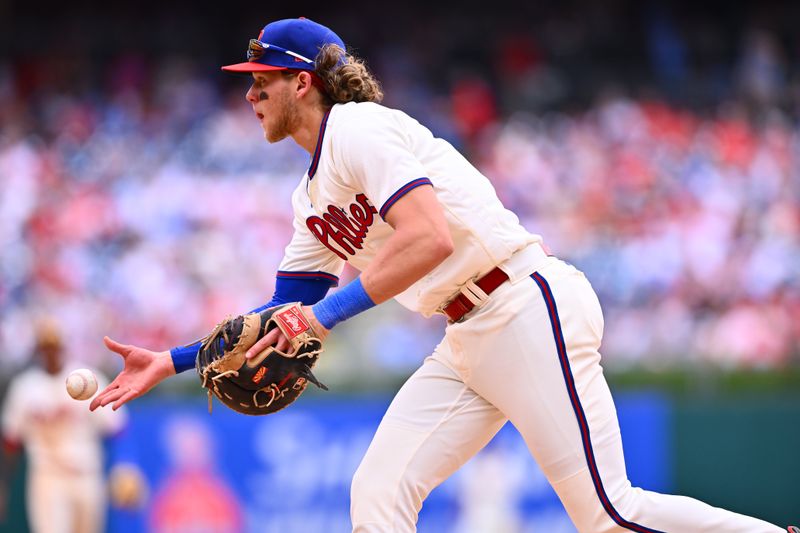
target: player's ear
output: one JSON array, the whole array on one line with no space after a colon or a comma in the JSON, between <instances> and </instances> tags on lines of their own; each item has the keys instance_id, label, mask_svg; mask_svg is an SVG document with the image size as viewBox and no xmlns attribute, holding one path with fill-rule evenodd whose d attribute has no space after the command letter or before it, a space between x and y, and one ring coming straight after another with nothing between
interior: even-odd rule
<instances>
[{"instance_id":1,"label":"player's ear","mask_svg":"<svg viewBox=\"0 0 800 533\"><path fill-rule=\"evenodd\" d=\"M300 71L296 76L296 96L301 97L305 96L311 89L312 85L312 78L310 73L306 71Z\"/></svg>"}]
</instances>

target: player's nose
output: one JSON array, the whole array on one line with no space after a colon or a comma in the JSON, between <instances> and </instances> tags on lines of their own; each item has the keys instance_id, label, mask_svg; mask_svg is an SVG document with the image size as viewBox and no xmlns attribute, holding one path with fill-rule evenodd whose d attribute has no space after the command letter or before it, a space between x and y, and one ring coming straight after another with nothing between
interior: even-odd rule
<instances>
[{"instance_id":1,"label":"player's nose","mask_svg":"<svg viewBox=\"0 0 800 533\"><path fill-rule=\"evenodd\" d=\"M257 102L257 98L255 92L254 85L251 85L246 94L246 99L249 103L254 104Z\"/></svg>"}]
</instances>

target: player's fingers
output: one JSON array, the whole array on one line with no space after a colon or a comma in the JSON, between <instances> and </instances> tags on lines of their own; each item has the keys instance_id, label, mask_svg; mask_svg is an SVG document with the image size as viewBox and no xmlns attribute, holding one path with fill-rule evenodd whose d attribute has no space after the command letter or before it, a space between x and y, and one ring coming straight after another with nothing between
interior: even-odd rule
<instances>
[{"instance_id":1,"label":"player's fingers","mask_svg":"<svg viewBox=\"0 0 800 533\"><path fill-rule=\"evenodd\" d=\"M116 411L118 409L124 404L129 401L139 396L140 395L138 390L132 388L128 388L124 395L121 396L112 406L112 410Z\"/></svg>"},{"instance_id":2,"label":"player's fingers","mask_svg":"<svg viewBox=\"0 0 800 533\"><path fill-rule=\"evenodd\" d=\"M271 345L275 344L279 337L280 331L277 327L269 332L248 349L245 355L246 355L247 360L259 354Z\"/></svg>"},{"instance_id":3,"label":"player's fingers","mask_svg":"<svg viewBox=\"0 0 800 533\"><path fill-rule=\"evenodd\" d=\"M104 407L110 403L114 402L118 400L126 394L130 389L126 387L120 387L108 392L100 399L99 404L102 407Z\"/></svg>"},{"instance_id":4,"label":"player's fingers","mask_svg":"<svg viewBox=\"0 0 800 533\"><path fill-rule=\"evenodd\" d=\"M99 401L106 395L112 391L119 388L119 383L121 380L121 376L118 375L110 384L106 386L103 390L96 394L94 399Z\"/></svg>"},{"instance_id":5,"label":"player's fingers","mask_svg":"<svg viewBox=\"0 0 800 533\"><path fill-rule=\"evenodd\" d=\"M117 387L108 387L93 398L90 404L90 410L93 411L99 407L103 405L103 400L110 394L119 389Z\"/></svg>"},{"instance_id":6,"label":"player's fingers","mask_svg":"<svg viewBox=\"0 0 800 533\"><path fill-rule=\"evenodd\" d=\"M126 357L129 351L129 347L125 345L119 343L113 340L110 337L106 336L103 339L104 343L108 349L115 352L124 357Z\"/></svg>"},{"instance_id":7,"label":"player's fingers","mask_svg":"<svg viewBox=\"0 0 800 533\"><path fill-rule=\"evenodd\" d=\"M280 336L280 337L275 348L279 351L287 354L290 347L290 343L288 339L284 336Z\"/></svg>"},{"instance_id":8,"label":"player's fingers","mask_svg":"<svg viewBox=\"0 0 800 533\"><path fill-rule=\"evenodd\" d=\"M112 383L112 384L107 387L102 391L95 396L92 400L89 407L90 411L93 411L99 407L104 397L112 391L117 389L118 387Z\"/></svg>"},{"instance_id":9,"label":"player's fingers","mask_svg":"<svg viewBox=\"0 0 800 533\"><path fill-rule=\"evenodd\" d=\"M97 397L93 398L89 406L89 410L92 411L96 410L99 405L98 395Z\"/></svg>"}]
</instances>

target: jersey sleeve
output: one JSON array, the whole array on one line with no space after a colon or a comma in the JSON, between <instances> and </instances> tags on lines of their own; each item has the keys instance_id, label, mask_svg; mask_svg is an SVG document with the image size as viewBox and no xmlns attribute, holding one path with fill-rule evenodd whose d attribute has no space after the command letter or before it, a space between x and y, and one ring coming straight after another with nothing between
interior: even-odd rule
<instances>
[{"instance_id":1,"label":"jersey sleeve","mask_svg":"<svg viewBox=\"0 0 800 533\"><path fill-rule=\"evenodd\" d=\"M344 261L319 242L307 227L304 219L296 215L293 222L294 233L290 242L286 248L276 276L279 279L305 279L328 280L332 286L338 285L339 277L344 267Z\"/></svg>"},{"instance_id":2,"label":"jersey sleeve","mask_svg":"<svg viewBox=\"0 0 800 533\"><path fill-rule=\"evenodd\" d=\"M364 193L374 206L379 206L379 215L384 219L391 206L410 191L419 186L432 185L425 168L415 156L410 147L410 140L398 117L388 112L379 112L369 114L369 120L349 121L337 126L337 133L333 140L334 157L338 165L342 166L350 186Z\"/></svg>"}]
</instances>

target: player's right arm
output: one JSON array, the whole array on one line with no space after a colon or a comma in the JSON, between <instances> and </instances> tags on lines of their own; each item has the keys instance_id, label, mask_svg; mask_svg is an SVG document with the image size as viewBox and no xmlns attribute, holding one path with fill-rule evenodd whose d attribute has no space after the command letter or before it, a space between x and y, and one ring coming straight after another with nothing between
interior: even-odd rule
<instances>
[{"instance_id":1,"label":"player's right arm","mask_svg":"<svg viewBox=\"0 0 800 533\"><path fill-rule=\"evenodd\" d=\"M331 287L338 284L338 276L343 268L343 261L318 242L310 232L302 218L295 216L293 237L287 248L276 277L276 288L271 300L250 313L286 303L298 301L306 305L312 305L322 299ZM104 341L108 349L120 355L124 362L124 369L104 390L97 394L90 404L90 411L113 403L112 408L116 410L127 402L144 394L169 377L194 367L200 343L176 347L167 351L157 352L133 345L124 345L105 336ZM286 350L288 342L281 338L283 344L276 347L280 350Z\"/></svg>"},{"instance_id":2,"label":"player's right arm","mask_svg":"<svg viewBox=\"0 0 800 533\"><path fill-rule=\"evenodd\" d=\"M119 343L106 336L103 341L108 349L120 355L123 359L124 365L123 369L111 383L91 401L90 411L113 403L112 409L116 410L127 402L144 394L169 377L194 367L196 357L200 346L200 342L159 352L133 345ZM330 286L327 282L323 293L317 282L305 280L296 281L292 280L285 284L277 281L275 294L269 302L255 311L290 301L294 301L311 298L317 301L323 297Z\"/></svg>"}]
</instances>

